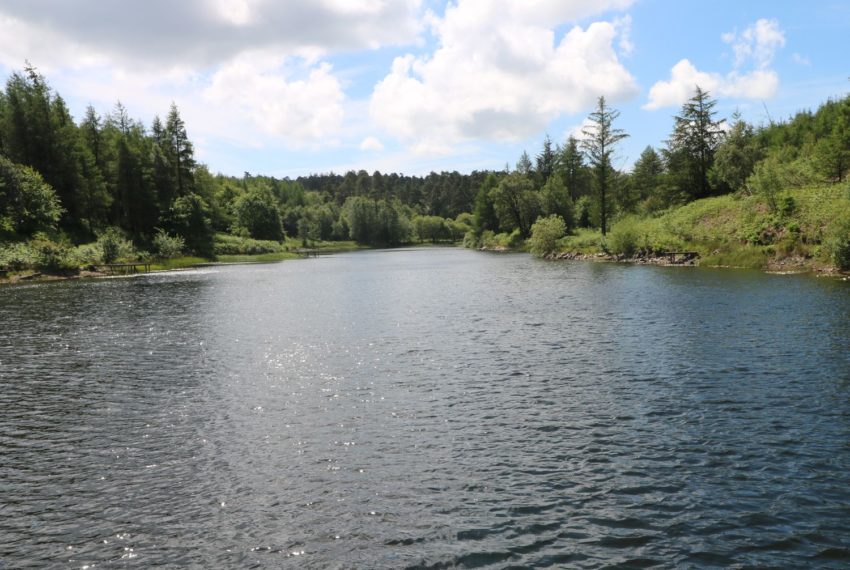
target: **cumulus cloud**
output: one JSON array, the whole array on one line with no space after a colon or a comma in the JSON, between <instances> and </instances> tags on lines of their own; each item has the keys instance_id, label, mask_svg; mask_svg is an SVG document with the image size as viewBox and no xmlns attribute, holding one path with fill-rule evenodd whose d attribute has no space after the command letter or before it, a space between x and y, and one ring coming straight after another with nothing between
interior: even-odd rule
<instances>
[{"instance_id":1,"label":"cumulus cloud","mask_svg":"<svg viewBox=\"0 0 850 570\"><path fill-rule=\"evenodd\" d=\"M688 59L683 59L672 68L670 80L657 82L650 88L649 101L643 108L652 109L680 105L693 96L695 87L698 86L716 96L757 99L769 98L776 92L779 82L776 72L769 70L756 70L743 74L734 71L724 75L699 71Z\"/></svg>"},{"instance_id":2,"label":"cumulus cloud","mask_svg":"<svg viewBox=\"0 0 850 570\"><path fill-rule=\"evenodd\" d=\"M307 68L305 77L296 79L287 76L290 72L284 68L285 59L254 53L247 53L224 65L213 75L209 85L203 92L203 98L225 112L239 114L265 134L299 143L319 142L333 137L342 122L344 97L340 82L333 74L330 64L323 63Z\"/></svg>"},{"instance_id":3,"label":"cumulus cloud","mask_svg":"<svg viewBox=\"0 0 850 570\"><path fill-rule=\"evenodd\" d=\"M388 75L374 87L370 107L370 115L391 134L421 153L447 152L458 142L471 139L516 140L536 132L560 114L577 112L587 108L602 94L616 101L633 95L637 89L636 81L620 62L614 46L620 29L628 29L628 23L595 22L584 28L575 26L556 42L555 26L608 9L620 9L630 5L630 0L611 0L592 3L575 1L541 0L532 3L503 0L458 0L457 4L449 4L443 17L431 16L432 29L439 43L434 53L418 57L410 54L396 58ZM620 49L629 49L627 37Z\"/></svg>"},{"instance_id":4,"label":"cumulus cloud","mask_svg":"<svg viewBox=\"0 0 850 570\"><path fill-rule=\"evenodd\" d=\"M751 61L760 69L766 68L772 61L776 50L785 45L784 33L780 28L777 20L760 19L740 33L734 32L723 34L722 38L724 42L731 45L735 54L735 66L739 67Z\"/></svg>"},{"instance_id":5,"label":"cumulus cloud","mask_svg":"<svg viewBox=\"0 0 850 570\"><path fill-rule=\"evenodd\" d=\"M226 139L252 145L273 139L294 147L337 141L343 120L345 99L341 81L323 57L346 50L361 50L415 41L422 26L420 0L313 0L309 2L278 2L274 0L109 0L4 0L0 5L0 66L19 68L27 59L52 79L58 75L63 89L71 87L70 95L110 105L120 98L135 113L165 113L172 98L178 102L185 116L199 119L193 129L205 137Z\"/></svg>"},{"instance_id":6,"label":"cumulus cloud","mask_svg":"<svg viewBox=\"0 0 850 570\"><path fill-rule=\"evenodd\" d=\"M769 67L777 50L785 45L784 34L776 20L760 19L742 32L731 32L723 35L721 40L732 46L735 57L733 70L725 74L701 71L687 59L682 59L672 67L670 80L657 82L650 88L649 99L643 108L650 109L680 105L692 96L697 85L717 96L747 99L765 99L773 96L778 88L779 82L778 74Z\"/></svg>"},{"instance_id":7,"label":"cumulus cloud","mask_svg":"<svg viewBox=\"0 0 850 570\"><path fill-rule=\"evenodd\" d=\"M207 66L228 60L247 50L272 49L285 54L325 53L332 50L374 48L382 45L411 43L419 31L420 0L396 0L389 2L374 0L312 0L308 2L279 2L272 0L111 0L107 2L100 0L4 0L0 9L0 35L3 39L0 60L3 64L20 65L22 59L38 52L40 65L75 64L74 56L81 52L108 57L114 61L139 65L163 66L178 61L188 65ZM60 44L76 46L75 53L68 54L54 48Z\"/></svg>"}]
</instances>

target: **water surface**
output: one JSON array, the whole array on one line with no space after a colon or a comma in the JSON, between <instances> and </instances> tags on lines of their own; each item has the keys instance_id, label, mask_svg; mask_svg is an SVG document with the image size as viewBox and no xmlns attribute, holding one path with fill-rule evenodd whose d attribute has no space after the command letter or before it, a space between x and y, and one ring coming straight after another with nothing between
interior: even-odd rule
<instances>
[{"instance_id":1,"label":"water surface","mask_svg":"<svg viewBox=\"0 0 850 570\"><path fill-rule=\"evenodd\" d=\"M524 255L491 255L452 248L353 253L270 265L220 267L129 278L0 288L0 568L83 567L436 568L463 567L847 567L850 552L850 283L824 279L733 271L538 261Z\"/></svg>"}]
</instances>

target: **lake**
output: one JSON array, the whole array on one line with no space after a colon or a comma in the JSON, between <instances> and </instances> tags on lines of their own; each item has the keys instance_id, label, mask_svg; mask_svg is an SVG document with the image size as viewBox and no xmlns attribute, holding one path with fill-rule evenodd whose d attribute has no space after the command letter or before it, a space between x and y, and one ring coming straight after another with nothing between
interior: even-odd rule
<instances>
[{"instance_id":1,"label":"lake","mask_svg":"<svg viewBox=\"0 0 850 570\"><path fill-rule=\"evenodd\" d=\"M561 567L848 567L850 552L850 282L806 276L779 276L746 271L541 261L522 254L487 254L448 247L350 253L267 265L223 266L126 278L0 287L0 569L58 567L452 568Z\"/></svg>"}]
</instances>

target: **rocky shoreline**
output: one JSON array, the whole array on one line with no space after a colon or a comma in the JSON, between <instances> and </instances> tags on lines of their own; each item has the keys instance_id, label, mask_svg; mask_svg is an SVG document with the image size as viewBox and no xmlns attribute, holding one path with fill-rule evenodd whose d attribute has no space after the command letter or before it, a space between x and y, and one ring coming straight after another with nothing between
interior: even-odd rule
<instances>
[{"instance_id":1,"label":"rocky shoreline","mask_svg":"<svg viewBox=\"0 0 850 570\"><path fill-rule=\"evenodd\" d=\"M622 254L590 253L566 252L556 253L545 254L544 259L553 260L599 261L672 266L698 266L700 257L697 252L682 252L660 253L638 252L630 256Z\"/></svg>"}]
</instances>

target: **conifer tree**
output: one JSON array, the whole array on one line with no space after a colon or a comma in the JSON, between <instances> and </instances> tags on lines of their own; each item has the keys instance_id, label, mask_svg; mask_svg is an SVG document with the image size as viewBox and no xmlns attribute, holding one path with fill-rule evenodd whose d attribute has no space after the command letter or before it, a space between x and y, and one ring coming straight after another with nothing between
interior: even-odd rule
<instances>
[{"instance_id":1,"label":"conifer tree","mask_svg":"<svg viewBox=\"0 0 850 570\"><path fill-rule=\"evenodd\" d=\"M607 196L613 173L612 160L616 144L629 136L621 129L614 128L613 123L619 116L620 112L607 106L604 96L600 96L598 100L597 109L589 115L590 124L582 131L586 138L580 143L587 156L594 173L599 200L600 212L601 231L604 237L607 231Z\"/></svg>"}]
</instances>

